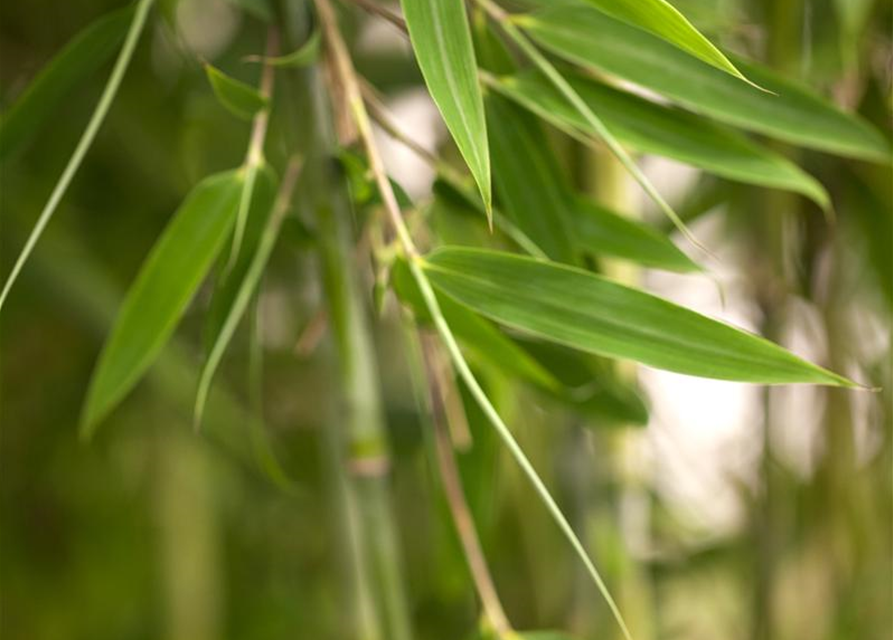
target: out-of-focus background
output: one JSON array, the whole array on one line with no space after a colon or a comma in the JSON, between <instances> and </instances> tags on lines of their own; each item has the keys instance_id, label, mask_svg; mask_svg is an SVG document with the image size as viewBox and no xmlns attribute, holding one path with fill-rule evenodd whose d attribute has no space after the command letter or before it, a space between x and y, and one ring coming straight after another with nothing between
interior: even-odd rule
<instances>
[{"instance_id":1,"label":"out-of-focus background","mask_svg":"<svg viewBox=\"0 0 893 640\"><path fill-rule=\"evenodd\" d=\"M2 314L0 361L0 567L3 638L49 640L338 638L343 592L322 437L335 397L325 336L316 350L295 350L321 308L317 259L298 225L286 228L261 295L264 409L271 450L288 479L267 473L243 428L248 420L247 341L241 333L224 366L210 409L209 435L194 435L189 420L201 353L202 295L151 375L87 444L78 441L77 422L92 366L124 293L149 248L190 186L206 174L240 164L249 127L232 119L216 102L199 67L202 58L252 83L258 72L239 60L263 49L265 26L226 0L181 0L162 4L173 19L152 19L106 124ZM519 438L577 526L641 640L886 640L893 634L893 550L890 319L893 285L890 169L798 151L797 159L826 185L837 207L833 224L801 198L708 179L692 169L657 158L641 158L648 173L719 259L713 277L618 269L618 274L668 298L758 332L881 391L851 392L803 386L773 389L637 370L651 413L646 427L604 428L556 408L536 393L513 387L493 389ZM866 117L890 136L892 12L888 0L678 0L675 4L724 47L757 58ZM507 611L518 627L578 629L582 638L616 637L609 614L529 487L469 404L473 448L459 458L479 532ZM393 458L393 499L416 637L435 640L466 638L476 624L476 597L431 466L410 386L397 317L393 312L375 327ZM93 109L107 69L71 92L63 107L29 146L3 164L0 189L0 273L6 274ZM32 0L0 4L0 100L7 107L47 60L94 18L121 5L113 0ZM401 125L430 150L450 143L401 35L385 23L352 11L348 18L357 66L383 93ZM434 177L416 157L382 135L388 167L397 181L423 203ZM624 195L630 213L665 224L630 184Z\"/></svg>"}]
</instances>

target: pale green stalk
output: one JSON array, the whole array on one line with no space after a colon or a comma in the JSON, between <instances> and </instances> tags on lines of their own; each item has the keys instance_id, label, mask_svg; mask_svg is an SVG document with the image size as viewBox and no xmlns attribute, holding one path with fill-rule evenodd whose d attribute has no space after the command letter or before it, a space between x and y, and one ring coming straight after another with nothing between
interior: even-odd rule
<instances>
[{"instance_id":1,"label":"pale green stalk","mask_svg":"<svg viewBox=\"0 0 893 640\"><path fill-rule=\"evenodd\" d=\"M12 287L66 192L105 119L125 74L154 0L140 0L130 26L125 40L108 81L97 105L71 157L50 196L15 263L0 293L0 309L1 311Z\"/></svg>"},{"instance_id":2,"label":"pale green stalk","mask_svg":"<svg viewBox=\"0 0 893 640\"><path fill-rule=\"evenodd\" d=\"M345 98L367 152L369 163L393 229L409 259L408 264L437 330L446 347L456 369L477 402L537 492L552 516L584 564L597 587L605 599L627 640L633 639L614 600L584 547L527 457L475 378L461 352L450 328L445 320L431 285L421 267L422 259L405 224L373 135L371 123L362 98L361 91L349 54L337 28L337 23L328 0L316 0L335 68L345 93Z\"/></svg>"}]
</instances>

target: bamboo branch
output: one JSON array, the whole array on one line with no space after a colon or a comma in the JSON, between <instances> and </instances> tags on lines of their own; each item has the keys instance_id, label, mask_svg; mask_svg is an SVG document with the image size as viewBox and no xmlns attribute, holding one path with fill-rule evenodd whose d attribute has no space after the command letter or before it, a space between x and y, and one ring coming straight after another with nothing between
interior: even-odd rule
<instances>
[{"instance_id":1,"label":"bamboo branch","mask_svg":"<svg viewBox=\"0 0 893 640\"><path fill-rule=\"evenodd\" d=\"M380 17L394 26L404 33L408 35L408 29L404 20L399 16L382 6L374 0L348 0L353 4L373 15Z\"/></svg>"},{"instance_id":2,"label":"bamboo branch","mask_svg":"<svg viewBox=\"0 0 893 640\"><path fill-rule=\"evenodd\" d=\"M486 614L498 637L505 638L513 631L503 608L487 564L462 487L447 423L446 394L446 381L437 356L437 345L429 334L420 333L423 357L427 375L436 453L445 496L474 582Z\"/></svg>"}]
</instances>

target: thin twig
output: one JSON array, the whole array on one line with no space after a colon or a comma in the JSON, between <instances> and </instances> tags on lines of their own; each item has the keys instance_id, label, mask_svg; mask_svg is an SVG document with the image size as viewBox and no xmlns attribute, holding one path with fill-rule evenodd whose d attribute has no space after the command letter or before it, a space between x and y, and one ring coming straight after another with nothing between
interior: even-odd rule
<instances>
[{"instance_id":1,"label":"thin twig","mask_svg":"<svg viewBox=\"0 0 893 640\"><path fill-rule=\"evenodd\" d=\"M474 582L487 616L499 638L507 637L512 628L503 608L487 564L462 487L448 428L444 421L446 417L445 377L437 355L437 344L430 334L420 333L422 353L427 374L438 465L443 484L443 488L469 567Z\"/></svg>"},{"instance_id":2,"label":"thin twig","mask_svg":"<svg viewBox=\"0 0 893 640\"><path fill-rule=\"evenodd\" d=\"M397 28L404 33L408 35L408 29L405 21L399 16L382 6L374 0L350 0L348 1L369 13L377 16L385 20Z\"/></svg>"}]
</instances>

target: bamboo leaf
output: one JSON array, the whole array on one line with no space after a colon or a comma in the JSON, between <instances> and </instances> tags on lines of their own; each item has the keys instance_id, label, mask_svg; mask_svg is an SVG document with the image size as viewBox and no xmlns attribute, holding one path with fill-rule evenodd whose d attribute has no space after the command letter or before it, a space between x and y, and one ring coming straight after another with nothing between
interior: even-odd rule
<instances>
[{"instance_id":1,"label":"bamboo leaf","mask_svg":"<svg viewBox=\"0 0 893 640\"><path fill-rule=\"evenodd\" d=\"M517 18L517 23L541 44L568 60L632 82L663 95L686 107L724 122L799 145L845 156L889 163L890 147L879 132L856 115L846 113L802 87L762 67L736 60L736 64L747 77L774 94L758 91L650 34L585 7L558 6Z\"/></svg>"},{"instance_id":2,"label":"bamboo leaf","mask_svg":"<svg viewBox=\"0 0 893 640\"><path fill-rule=\"evenodd\" d=\"M264 22L269 23L273 21L275 15L271 5L270 0L228 0L230 4L235 5L247 13Z\"/></svg>"},{"instance_id":3,"label":"bamboo leaf","mask_svg":"<svg viewBox=\"0 0 893 640\"><path fill-rule=\"evenodd\" d=\"M616 213L598 205L580 196L571 198L571 227L575 243L580 249L625 259L644 266L680 272L689 272L701 270L700 266L693 261L664 235L647 225Z\"/></svg>"},{"instance_id":4,"label":"bamboo leaf","mask_svg":"<svg viewBox=\"0 0 893 640\"><path fill-rule=\"evenodd\" d=\"M242 119L249 120L257 113L269 107L269 100L263 96L253 87L245 83L230 77L211 65L206 63L204 66L206 74L215 95L221 104L234 115Z\"/></svg>"},{"instance_id":5,"label":"bamboo leaf","mask_svg":"<svg viewBox=\"0 0 893 640\"><path fill-rule=\"evenodd\" d=\"M153 362L172 333L223 244L233 224L238 208L241 179L238 173L230 171L206 178L193 189L176 213L147 258L125 299L111 333L103 349L91 380L81 424L81 435L90 437L97 426L136 384Z\"/></svg>"},{"instance_id":6,"label":"bamboo leaf","mask_svg":"<svg viewBox=\"0 0 893 640\"><path fill-rule=\"evenodd\" d=\"M566 74L567 79L585 102L600 115L605 125L620 142L634 151L667 157L698 167L711 174L745 183L797 192L810 198L823 208L829 207L829 196L820 183L792 162L732 130L678 108L660 105L635 95L615 89L593 79L577 74ZM585 141L598 140L597 134L583 117L539 74L526 72L492 81L492 86L567 133Z\"/></svg>"},{"instance_id":7,"label":"bamboo leaf","mask_svg":"<svg viewBox=\"0 0 893 640\"><path fill-rule=\"evenodd\" d=\"M463 0L401 0L413 48L428 89L471 172L480 190L488 213L491 206L491 174L484 106L478 81L476 61Z\"/></svg>"},{"instance_id":8,"label":"bamboo leaf","mask_svg":"<svg viewBox=\"0 0 893 640\"><path fill-rule=\"evenodd\" d=\"M499 323L577 349L612 358L632 360L657 368L703 377L770 384L799 382L854 387L855 383L803 360L782 348L759 337L711 319L644 292L621 285L579 269L508 254L468 249L442 249L431 254L424 260L423 269L437 288L461 303Z\"/></svg>"},{"instance_id":9,"label":"bamboo leaf","mask_svg":"<svg viewBox=\"0 0 893 640\"><path fill-rule=\"evenodd\" d=\"M560 171L557 161L537 120L499 95L487 95L488 126L494 173L494 183L502 210L511 221L516 224L527 237L534 238L537 244L551 259L572 263L575 257L567 230L569 188Z\"/></svg>"},{"instance_id":10,"label":"bamboo leaf","mask_svg":"<svg viewBox=\"0 0 893 640\"><path fill-rule=\"evenodd\" d=\"M17 100L0 118L0 161L4 160L28 142L71 90L81 84L109 60L123 41L134 13L134 7L130 6L102 16L84 29L44 66Z\"/></svg>"},{"instance_id":11,"label":"bamboo leaf","mask_svg":"<svg viewBox=\"0 0 893 640\"><path fill-rule=\"evenodd\" d=\"M441 295L437 299L445 319L459 340L478 357L491 364L504 373L533 383L545 389L557 392L563 389L559 381L535 359L501 332L486 319L482 318L445 296ZM395 292L402 302L410 308L418 322L431 325L431 317L425 306L423 298L403 259L395 261L391 274L391 281Z\"/></svg>"},{"instance_id":12,"label":"bamboo leaf","mask_svg":"<svg viewBox=\"0 0 893 640\"><path fill-rule=\"evenodd\" d=\"M665 0L586 0L601 11L631 25L652 33L682 50L716 68L735 77L749 82L728 58L689 22L678 10Z\"/></svg>"},{"instance_id":13,"label":"bamboo leaf","mask_svg":"<svg viewBox=\"0 0 893 640\"><path fill-rule=\"evenodd\" d=\"M248 216L246 230L238 255L231 269L225 269L225 274L214 296L209 317L208 343L210 347L201 371L194 413L194 426L199 429L213 378L232 337L256 290L277 239L286 210L274 211L274 203L278 180L269 165L264 165L258 174Z\"/></svg>"},{"instance_id":14,"label":"bamboo leaf","mask_svg":"<svg viewBox=\"0 0 893 640\"><path fill-rule=\"evenodd\" d=\"M286 55L277 57L257 56L250 56L246 58L246 62L259 62L281 68L300 68L308 66L314 63L318 58L321 46L321 35L319 31L314 31L304 44L296 50Z\"/></svg>"}]
</instances>

